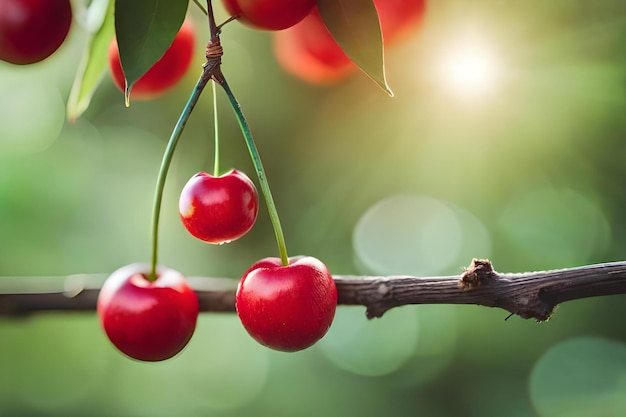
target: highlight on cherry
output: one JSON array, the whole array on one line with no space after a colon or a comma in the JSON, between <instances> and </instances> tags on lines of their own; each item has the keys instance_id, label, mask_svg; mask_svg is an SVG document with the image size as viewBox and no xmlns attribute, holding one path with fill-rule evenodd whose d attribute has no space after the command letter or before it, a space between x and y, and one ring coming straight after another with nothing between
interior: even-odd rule
<instances>
[{"instance_id":1,"label":"highlight on cherry","mask_svg":"<svg viewBox=\"0 0 626 417\"><path fill-rule=\"evenodd\" d=\"M138 263L125 266L112 273L106 280L99 293L97 303L97 312L101 325L112 344L121 352L131 358L142 361L160 361L171 358L181 352L190 340L195 330L199 307L197 296L186 282L182 274L170 268L159 266L156 271L156 275L151 277L149 265Z\"/></svg>"},{"instance_id":2,"label":"highlight on cherry","mask_svg":"<svg viewBox=\"0 0 626 417\"><path fill-rule=\"evenodd\" d=\"M228 243L241 237L251 230L256 220L258 212L258 194L253 182L242 172L234 169L220 176L214 176L205 172L200 172L193 176L182 189L179 201L179 211L182 222L191 235L207 243L218 244Z\"/></svg>"},{"instance_id":3,"label":"highlight on cherry","mask_svg":"<svg viewBox=\"0 0 626 417\"><path fill-rule=\"evenodd\" d=\"M337 290L333 279L325 264L313 257L295 257L289 259L286 265L278 258L268 258L258 261L245 272L239 283L236 295L236 311L244 327L253 338L263 345L279 351L293 352L305 349L313 345L325 335L331 326L335 313L337 302Z\"/></svg>"}]
</instances>

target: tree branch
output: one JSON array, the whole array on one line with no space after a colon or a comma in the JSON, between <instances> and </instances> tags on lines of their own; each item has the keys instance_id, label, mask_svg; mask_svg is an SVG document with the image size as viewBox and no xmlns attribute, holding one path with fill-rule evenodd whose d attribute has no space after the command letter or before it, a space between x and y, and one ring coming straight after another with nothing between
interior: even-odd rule
<instances>
[{"instance_id":1,"label":"tree branch","mask_svg":"<svg viewBox=\"0 0 626 417\"><path fill-rule=\"evenodd\" d=\"M488 260L474 259L468 268L460 275L440 277L390 276L388 277L335 275L335 280L339 295L338 303L344 305L362 305L366 307L366 314L369 319L381 316L391 308L412 304L469 304L500 308L526 319L531 318L541 321L548 319L557 305L570 300L626 293L626 261L584 266L576 268L515 274L505 274L496 272ZM103 273L62 277L0 277L0 315L21 315L44 311L94 311L99 290L106 277ZM204 312L235 312L234 303L237 280L221 278L191 277L187 280L197 293L200 303L200 310Z\"/></svg>"}]
</instances>

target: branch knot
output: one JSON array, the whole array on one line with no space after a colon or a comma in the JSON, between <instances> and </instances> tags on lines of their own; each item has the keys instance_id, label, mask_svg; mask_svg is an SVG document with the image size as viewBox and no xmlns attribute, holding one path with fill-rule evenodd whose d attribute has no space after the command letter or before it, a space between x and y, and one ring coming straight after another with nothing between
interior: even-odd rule
<instances>
[{"instance_id":1,"label":"branch knot","mask_svg":"<svg viewBox=\"0 0 626 417\"><path fill-rule=\"evenodd\" d=\"M458 285L463 290L472 290L488 284L496 280L498 277L490 261L486 259L480 259L474 258L469 267L466 268L459 281Z\"/></svg>"}]
</instances>

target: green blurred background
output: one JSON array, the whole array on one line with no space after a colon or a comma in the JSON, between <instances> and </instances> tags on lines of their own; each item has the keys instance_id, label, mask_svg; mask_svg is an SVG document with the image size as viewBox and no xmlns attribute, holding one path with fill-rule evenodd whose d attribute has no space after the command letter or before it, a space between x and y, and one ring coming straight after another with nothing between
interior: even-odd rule
<instances>
[{"instance_id":1,"label":"green blurred background","mask_svg":"<svg viewBox=\"0 0 626 417\"><path fill-rule=\"evenodd\" d=\"M230 23L223 32L223 69L252 126L282 219L290 254L309 254L323 259L334 274L456 275L475 257L490 258L498 271L511 272L567 267L625 259L626 231L626 4L623 0L477 1L430 1L423 27L409 40L386 51L388 79L397 97L390 99L361 73L333 87L309 87L281 71L273 57L270 34ZM0 318L0 416L388 416L626 416L626 333L621 318L626 311L623 295L568 302L545 324L508 316L505 311L472 306L406 306L368 323L361 307L340 307L330 333L314 347L294 355L269 351L249 338L234 315L202 314L194 338L182 355L160 364L137 363L121 356L101 333L95 314L41 314L19 319ZM127 263L149 260L151 200L163 148L201 69L204 43L199 40L196 67L181 86L161 99L124 106L122 96L107 75L86 114L72 125L65 120L65 104L86 35L76 21L67 43L53 57L37 65L18 67L0 63L0 276L27 276L108 273ZM185 232L177 213L177 193L196 171L212 169L212 105L209 91L196 109L181 140L166 187L162 219L160 262L191 276L239 277L258 258L276 255L276 245L264 206L253 231L235 243L217 247L200 243ZM223 169L235 167L255 177L241 134L222 94L219 101ZM191 9L201 40L208 36L203 16ZM218 6L218 21L226 15Z\"/></svg>"}]
</instances>

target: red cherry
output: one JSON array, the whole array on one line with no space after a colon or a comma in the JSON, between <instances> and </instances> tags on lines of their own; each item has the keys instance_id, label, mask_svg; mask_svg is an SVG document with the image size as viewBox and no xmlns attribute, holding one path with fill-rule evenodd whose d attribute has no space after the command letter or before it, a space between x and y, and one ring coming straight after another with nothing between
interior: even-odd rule
<instances>
[{"instance_id":1,"label":"red cherry","mask_svg":"<svg viewBox=\"0 0 626 417\"><path fill-rule=\"evenodd\" d=\"M72 16L71 6L69 0L0 0L0 59L15 64L23 65L39 62L53 54L65 40L71 26Z\"/></svg>"},{"instance_id":2,"label":"red cherry","mask_svg":"<svg viewBox=\"0 0 626 417\"><path fill-rule=\"evenodd\" d=\"M228 242L240 238L252 228L256 220L258 212L258 194L252 181L243 173L234 169L221 176L215 177L205 172L201 172L193 176L184 187L181 193L179 201L179 211L181 219L185 227L195 237L208 243L219 244Z\"/></svg>"},{"instance_id":3,"label":"red cherry","mask_svg":"<svg viewBox=\"0 0 626 417\"><path fill-rule=\"evenodd\" d=\"M243 326L254 339L269 348L289 352L301 350L311 346L326 334L334 317L337 301L337 292L334 280L325 265L317 259L312 257L289 258L289 265L283 266L280 258L267 258L258 262L248 269L241 279L236 294L236 309Z\"/></svg>"},{"instance_id":4,"label":"red cherry","mask_svg":"<svg viewBox=\"0 0 626 417\"><path fill-rule=\"evenodd\" d=\"M334 39L322 19L316 6L306 18L296 25L286 30L278 32L274 35L274 51L280 65L288 72L300 79L315 84L331 84L341 80L358 68L343 51Z\"/></svg>"},{"instance_id":5,"label":"red cherry","mask_svg":"<svg viewBox=\"0 0 626 417\"><path fill-rule=\"evenodd\" d=\"M377 10L385 45L389 46L397 43L412 32L420 27L424 16L426 4L425 0L373 0Z\"/></svg>"},{"instance_id":6,"label":"red cherry","mask_svg":"<svg viewBox=\"0 0 626 417\"><path fill-rule=\"evenodd\" d=\"M157 279L153 283L146 278L150 270L150 266L146 264L131 264L114 271L105 282L98 296L97 309L101 324L110 340L121 352L134 359L145 361L161 361L175 356L186 346L194 332L199 309L197 295L187 284L183 276L177 271L164 267L157 268Z\"/></svg>"},{"instance_id":7,"label":"red cherry","mask_svg":"<svg viewBox=\"0 0 626 417\"><path fill-rule=\"evenodd\" d=\"M184 76L191 64L194 52L195 36L194 29L190 21L185 21L170 46L159 60L141 77L133 84L131 92L134 99L149 99L156 98L175 86ZM121 64L117 43L115 39L110 44L108 55L109 68L115 85L123 92L125 88L125 78Z\"/></svg>"},{"instance_id":8,"label":"red cherry","mask_svg":"<svg viewBox=\"0 0 626 417\"><path fill-rule=\"evenodd\" d=\"M285 29L294 25L303 19L312 9L317 1L313 0L223 0L224 7L233 16L237 16L241 22L257 29L268 30L280 30Z\"/></svg>"},{"instance_id":9,"label":"red cherry","mask_svg":"<svg viewBox=\"0 0 626 417\"><path fill-rule=\"evenodd\" d=\"M289 73L298 78L313 84L330 84L343 80L357 68L336 42L322 20L316 6L308 16L299 23L288 29L274 34L274 53L280 65ZM373 0L378 13L385 46L393 45L419 27L424 15L425 7L425 0Z\"/></svg>"}]
</instances>

